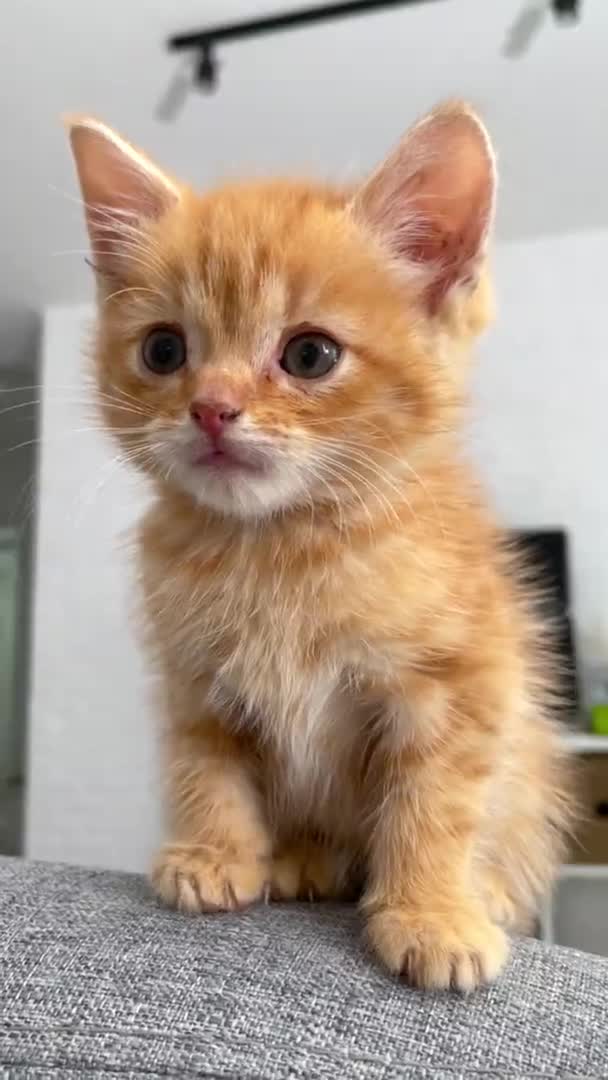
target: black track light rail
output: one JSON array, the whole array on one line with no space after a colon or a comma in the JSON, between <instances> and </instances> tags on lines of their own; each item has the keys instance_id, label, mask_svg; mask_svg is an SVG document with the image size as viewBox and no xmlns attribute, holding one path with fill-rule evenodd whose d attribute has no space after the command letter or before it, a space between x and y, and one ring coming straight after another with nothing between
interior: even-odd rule
<instances>
[{"instance_id":1,"label":"black track light rail","mask_svg":"<svg viewBox=\"0 0 608 1080\"><path fill-rule=\"evenodd\" d=\"M278 32L352 16L365 14L372 11L431 2L431 0L343 0L340 2L305 8L286 13L266 16L253 19L209 27L203 30L172 36L168 42L168 48L173 51L210 48L215 44Z\"/></svg>"}]
</instances>

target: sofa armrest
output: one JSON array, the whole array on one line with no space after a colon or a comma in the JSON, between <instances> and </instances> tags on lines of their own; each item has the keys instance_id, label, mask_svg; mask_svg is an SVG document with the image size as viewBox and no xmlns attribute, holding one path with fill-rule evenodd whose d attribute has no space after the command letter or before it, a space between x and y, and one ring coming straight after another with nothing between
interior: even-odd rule
<instances>
[{"instance_id":1,"label":"sofa armrest","mask_svg":"<svg viewBox=\"0 0 608 1080\"><path fill-rule=\"evenodd\" d=\"M360 921L356 909L326 905L264 905L244 914L188 917L160 909L143 879L133 876L0 859L0 1076L110 1076L256 1078L360 1078L366 1080L446 1080L527 1077L608 1077L608 960L525 940L516 942L508 969L496 985L468 996L414 992L379 969L363 946Z\"/></svg>"}]
</instances>

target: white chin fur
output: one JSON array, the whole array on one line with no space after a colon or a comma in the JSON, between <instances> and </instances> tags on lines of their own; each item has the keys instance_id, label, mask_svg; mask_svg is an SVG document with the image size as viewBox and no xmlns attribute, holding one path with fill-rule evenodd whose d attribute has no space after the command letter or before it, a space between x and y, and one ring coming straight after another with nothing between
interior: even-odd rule
<instances>
[{"instance_id":1,"label":"white chin fur","mask_svg":"<svg viewBox=\"0 0 608 1080\"><path fill-rule=\"evenodd\" d=\"M243 518L260 518L284 509L295 503L303 494L303 485L297 483L292 470L270 467L258 474L245 472L216 473L210 468L183 465L172 470L171 480L195 499L197 503L220 513Z\"/></svg>"},{"instance_id":2,"label":"white chin fur","mask_svg":"<svg viewBox=\"0 0 608 1080\"><path fill-rule=\"evenodd\" d=\"M300 447L292 446L290 453L285 446L278 449L261 440L243 439L234 445L235 450L251 460L252 468L217 470L212 466L192 463L196 445L188 422L167 433L153 432L153 453L162 474L166 475L171 484L190 495L196 503L223 514L246 519L259 519L287 509L301 502L310 502L310 487L315 471Z\"/></svg>"}]
</instances>

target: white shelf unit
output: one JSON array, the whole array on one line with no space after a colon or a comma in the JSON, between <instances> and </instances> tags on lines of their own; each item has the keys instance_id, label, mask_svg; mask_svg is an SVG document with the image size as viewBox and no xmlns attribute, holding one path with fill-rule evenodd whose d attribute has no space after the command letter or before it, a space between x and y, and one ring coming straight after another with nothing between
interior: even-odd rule
<instances>
[{"instance_id":1,"label":"white shelf unit","mask_svg":"<svg viewBox=\"0 0 608 1080\"><path fill-rule=\"evenodd\" d=\"M565 735L566 744L574 753L585 754L599 753L600 754L608 754L608 735L596 735L591 733L577 732L572 732Z\"/></svg>"},{"instance_id":2,"label":"white shelf unit","mask_svg":"<svg viewBox=\"0 0 608 1080\"><path fill-rule=\"evenodd\" d=\"M608 921L608 864L574 863L562 865L558 875L558 880L552 896L548 900L540 918L540 935L542 940L551 943L560 943L556 938L555 930L556 920L555 914L557 894L561 885L568 882L593 882L604 883L599 887L606 888L606 921ZM565 735L566 744L573 753L582 755L599 754L608 755L608 736L572 731Z\"/></svg>"},{"instance_id":3,"label":"white shelf unit","mask_svg":"<svg viewBox=\"0 0 608 1080\"><path fill-rule=\"evenodd\" d=\"M559 875L559 880L580 879L593 879L598 878L608 880L608 864L584 864L565 864L560 868Z\"/></svg>"}]
</instances>

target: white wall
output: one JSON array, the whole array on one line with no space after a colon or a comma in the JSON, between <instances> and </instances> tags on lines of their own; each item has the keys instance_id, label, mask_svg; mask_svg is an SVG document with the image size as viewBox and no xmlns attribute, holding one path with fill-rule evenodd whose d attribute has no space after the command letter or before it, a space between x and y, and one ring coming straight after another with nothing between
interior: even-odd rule
<instances>
[{"instance_id":1,"label":"white wall","mask_svg":"<svg viewBox=\"0 0 608 1080\"><path fill-rule=\"evenodd\" d=\"M156 773L155 719L142 662L128 620L128 574L125 554L117 538L141 510L143 491L118 467L108 466L113 453L96 431L73 433L83 425L73 396L61 387L79 384L83 309L55 309L45 320L43 438L31 724L28 852L33 856L138 869L145 866L159 830ZM519 526L565 525L572 533L576 616L583 631L608 613L608 510L605 485L608 323L603 318L607 237L608 232L523 242L500 247L495 256L501 317L483 345L474 387L473 448L504 521Z\"/></svg>"},{"instance_id":2,"label":"white wall","mask_svg":"<svg viewBox=\"0 0 608 1080\"><path fill-rule=\"evenodd\" d=\"M26 850L33 857L120 868L146 867L158 834L155 716L150 705L149 683L132 628L129 593L129 557L124 535L145 505L145 493L138 479L115 465L115 451L99 432L85 384L82 348L91 311L85 308L55 308L45 315L42 353L43 392L29 745Z\"/></svg>"},{"instance_id":3,"label":"white wall","mask_svg":"<svg viewBox=\"0 0 608 1080\"><path fill-rule=\"evenodd\" d=\"M602 629L608 641L608 487L605 474L608 460L608 321L605 316L605 269L608 252L608 229L502 245L496 253L499 316L495 326L482 343L474 384L473 432L475 454L503 518L513 526L562 526L570 530L575 618L583 651L588 645L587 637Z\"/></svg>"}]
</instances>

